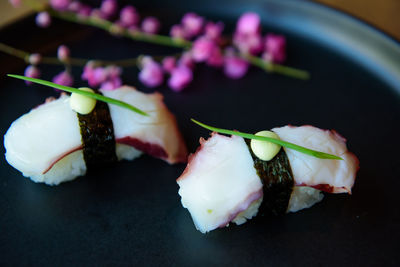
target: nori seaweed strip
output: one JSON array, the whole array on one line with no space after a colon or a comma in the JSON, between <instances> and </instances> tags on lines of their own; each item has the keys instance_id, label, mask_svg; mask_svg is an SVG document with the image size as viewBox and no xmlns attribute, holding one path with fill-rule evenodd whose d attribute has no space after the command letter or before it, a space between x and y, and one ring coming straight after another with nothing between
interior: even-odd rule
<instances>
[{"instance_id":1,"label":"nori seaweed strip","mask_svg":"<svg viewBox=\"0 0 400 267\"><path fill-rule=\"evenodd\" d=\"M284 215L286 212L294 185L294 180L289 161L283 148L271 161L264 161L255 156L250 147L250 140L246 140L248 147L253 159L255 169L263 184L263 192L264 194L263 201L260 208L261 214L265 214Z\"/></svg>"},{"instance_id":2,"label":"nori seaweed strip","mask_svg":"<svg viewBox=\"0 0 400 267\"><path fill-rule=\"evenodd\" d=\"M113 125L109 109L107 103L98 100L95 107L91 113L84 115L77 113L79 122L82 141L84 159L89 172L92 167L98 166L117 161L116 148Z\"/></svg>"}]
</instances>

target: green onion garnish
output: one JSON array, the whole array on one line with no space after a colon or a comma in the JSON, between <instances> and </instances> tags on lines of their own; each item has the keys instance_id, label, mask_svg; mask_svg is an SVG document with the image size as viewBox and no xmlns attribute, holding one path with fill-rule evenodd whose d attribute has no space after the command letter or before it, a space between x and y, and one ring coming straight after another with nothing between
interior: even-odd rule
<instances>
[{"instance_id":1,"label":"green onion garnish","mask_svg":"<svg viewBox=\"0 0 400 267\"><path fill-rule=\"evenodd\" d=\"M112 104L128 109L141 115L148 116L149 116L147 113L125 102L112 98L107 97L100 94L90 92L81 90L71 87L61 85L51 82L39 79L22 76L21 75L7 74L7 76L36 83L47 86L56 88L60 90L72 93L80 94L84 96L88 97L104 102Z\"/></svg>"},{"instance_id":2,"label":"green onion garnish","mask_svg":"<svg viewBox=\"0 0 400 267\"><path fill-rule=\"evenodd\" d=\"M295 150L308 155L323 159L329 159L342 160L342 158L335 155L309 149L292 143L268 137L259 136L247 133L236 131L218 128L209 126L194 119L191 119L191 121L206 129L220 133L225 134L234 135L249 139L254 139L264 141L266 141L280 145L287 148Z\"/></svg>"}]
</instances>

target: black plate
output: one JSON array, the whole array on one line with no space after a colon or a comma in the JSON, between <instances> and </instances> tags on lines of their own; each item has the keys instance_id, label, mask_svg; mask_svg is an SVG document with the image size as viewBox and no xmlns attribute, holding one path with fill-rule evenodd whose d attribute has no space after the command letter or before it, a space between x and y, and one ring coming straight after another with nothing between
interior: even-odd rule
<instances>
[{"instance_id":1,"label":"black plate","mask_svg":"<svg viewBox=\"0 0 400 267\"><path fill-rule=\"evenodd\" d=\"M193 117L210 124L251 132L289 124L297 125L310 124L323 128L335 129L348 139L348 147L360 158L361 166L352 195L327 195L324 201L307 210L274 218L258 217L239 227L232 226L203 235L195 229L189 214L181 205L175 180L184 169L184 165L171 166L159 160L144 156L133 162L122 162L96 176L80 178L56 187L36 184L25 178L2 159L0 163L0 262L9 264L84 265L200 265L207 264L230 265L372 265L395 265L399 263L398 242L400 238L399 194L400 180L399 142L400 102L400 44L365 24L343 14L312 3L301 1L244 1L230 0L212 1L158 2L147 0L136 4L142 13L155 15L161 18L166 28L178 21L184 12L192 10L213 19L222 19L231 30L237 17L244 11L256 11L262 16L265 30L281 32L288 36L289 65L309 70L313 78L307 82L276 75L268 75L254 68L244 79L236 81L224 77L221 71L199 66L195 73L195 80L186 91L176 95L165 87L158 88L165 96L167 104L176 115L190 151L195 151L200 136L207 136L208 132L191 123L188 118ZM99 30L57 21L47 30L34 27L33 17L2 30L0 40L21 48L54 55L59 43L67 43L77 57L116 59L133 56L143 53L162 54L175 52L175 50L112 37ZM20 81L5 79L3 75L0 81L1 107L1 135L5 133L12 121L43 101L53 91L42 87L27 87ZM1 54L1 72L23 72L23 62ZM126 83L137 85L142 91L150 91L137 82L136 69L127 69L123 77ZM41 70L49 80L61 67L46 67ZM85 84L77 78L79 86Z\"/></svg>"}]
</instances>

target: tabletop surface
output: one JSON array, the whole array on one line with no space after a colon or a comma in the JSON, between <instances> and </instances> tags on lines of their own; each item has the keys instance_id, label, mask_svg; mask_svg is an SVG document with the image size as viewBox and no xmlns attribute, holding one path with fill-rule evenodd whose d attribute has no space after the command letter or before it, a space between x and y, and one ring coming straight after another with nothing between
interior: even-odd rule
<instances>
[{"instance_id":1,"label":"tabletop surface","mask_svg":"<svg viewBox=\"0 0 400 267\"><path fill-rule=\"evenodd\" d=\"M314 0L317 2L322 3L350 14L360 19L369 23L377 28L382 30L398 40L400 40L400 20L398 19L398 15L400 12L400 1L396 0L383 0L379 1L373 0L362 0L364 1L356 0Z\"/></svg>"}]
</instances>

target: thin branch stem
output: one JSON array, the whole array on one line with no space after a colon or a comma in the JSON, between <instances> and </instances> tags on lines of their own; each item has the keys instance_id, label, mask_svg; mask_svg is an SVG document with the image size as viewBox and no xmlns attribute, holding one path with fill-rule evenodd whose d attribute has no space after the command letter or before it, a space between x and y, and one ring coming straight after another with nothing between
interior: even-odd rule
<instances>
[{"instance_id":1,"label":"thin branch stem","mask_svg":"<svg viewBox=\"0 0 400 267\"><path fill-rule=\"evenodd\" d=\"M191 47L192 43L186 40L178 38L174 38L167 36L155 34L148 34L143 32L126 29L107 20L101 18L90 16L81 16L71 12L59 12L52 9L47 10L51 16L55 17L72 22L96 27L117 35L120 35L132 39L136 41L140 41L178 48L186 49Z\"/></svg>"},{"instance_id":2,"label":"thin branch stem","mask_svg":"<svg viewBox=\"0 0 400 267\"><path fill-rule=\"evenodd\" d=\"M240 54L240 56L248 61L255 66L259 67L267 72L274 72L278 73L295 78L306 80L310 78L310 74L306 71L286 66L269 62L264 60L259 57L247 54L248 55Z\"/></svg>"},{"instance_id":3,"label":"thin branch stem","mask_svg":"<svg viewBox=\"0 0 400 267\"><path fill-rule=\"evenodd\" d=\"M25 61L26 62L30 61L29 60L30 53L26 52L22 50L20 50L10 46L3 43L0 43L0 51L4 52L10 55L12 55L21 59Z\"/></svg>"},{"instance_id":4,"label":"thin branch stem","mask_svg":"<svg viewBox=\"0 0 400 267\"><path fill-rule=\"evenodd\" d=\"M65 65L66 63L63 62L58 59L59 58L53 57L42 57L40 64L59 65ZM78 58L69 58L67 63L68 65L73 66L83 66L90 60Z\"/></svg>"}]
</instances>

